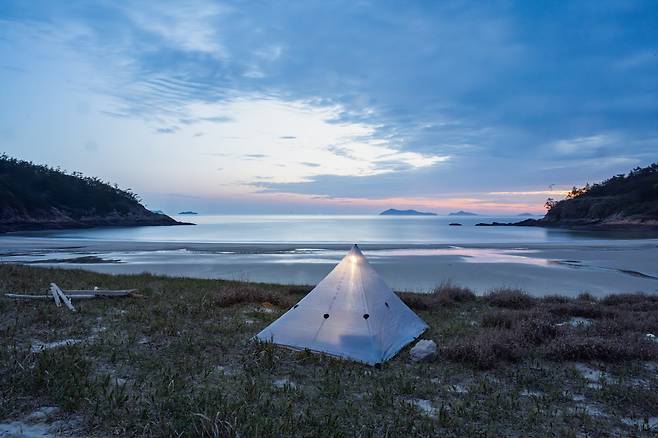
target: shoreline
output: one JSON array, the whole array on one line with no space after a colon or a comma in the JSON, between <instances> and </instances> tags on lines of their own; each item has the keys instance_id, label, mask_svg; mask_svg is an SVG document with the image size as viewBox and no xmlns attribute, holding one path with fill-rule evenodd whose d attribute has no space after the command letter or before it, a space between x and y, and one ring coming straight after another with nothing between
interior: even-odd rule
<instances>
[{"instance_id":1,"label":"shoreline","mask_svg":"<svg viewBox=\"0 0 658 438\"><path fill-rule=\"evenodd\" d=\"M486 223L482 222L475 224L475 226L488 227L535 227L551 229L559 229L575 231L583 231L625 233L646 233L654 236L658 236L658 220L640 221L625 221L621 220L612 222L598 221L575 221L553 222L546 221L542 219L527 219L517 222L496 222Z\"/></svg>"},{"instance_id":2,"label":"shoreline","mask_svg":"<svg viewBox=\"0 0 658 438\"><path fill-rule=\"evenodd\" d=\"M559 294L574 296L586 291L598 296L608 293L637 292L658 293L658 268L652 261L658 259L658 239L640 240L588 240L565 242L477 244L359 244L374 267L381 271L387 283L396 290L427 291L446 281L470 288L481 294L498 287L519 287L536 296ZM283 284L314 284L330 271L350 245L333 243L262 243L205 243L108 241L38 237L0 236L0 262L35 264L45 267L78 268L109 274L137 274L142 272L186 277L264 282Z\"/></svg>"}]
</instances>

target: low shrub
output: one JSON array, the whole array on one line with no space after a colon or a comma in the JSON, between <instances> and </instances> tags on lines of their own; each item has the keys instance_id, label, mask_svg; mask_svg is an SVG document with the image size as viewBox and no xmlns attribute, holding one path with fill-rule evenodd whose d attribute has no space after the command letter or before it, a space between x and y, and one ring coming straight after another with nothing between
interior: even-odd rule
<instances>
[{"instance_id":1,"label":"low shrub","mask_svg":"<svg viewBox=\"0 0 658 438\"><path fill-rule=\"evenodd\" d=\"M213 298L213 304L219 307L227 307L238 304L245 303L257 303L268 302L283 308L289 308L296 302L292 296L279 293L273 291L260 288L246 284L237 284L221 288Z\"/></svg>"},{"instance_id":2,"label":"low shrub","mask_svg":"<svg viewBox=\"0 0 658 438\"><path fill-rule=\"evenodd\" d=\"M524 291L517 289L495 289L485 296L485 301L490 305L503 308L521 310L529 309L535 306L537 301L536 299L530 296Z\"/></svg>"},{"instance_id":3,"label":"low shrub","mask_svg":"<svg viewBox=\"0 0 658 438\"><path fill-rule=\"evenodd\" d=\"M604 314L600 307L594 305L589 303L575 302L570 302L568 303L550 304L547 309L551 314L562 317L575 317L590 318L594 319L601 318Z\"/></svg>"},{"instance_id":4,"label":"low shrub","mask_svg":"<svg viewBox=\"0 0 658 438\"><path fill-rule=\"evenodd\" d=\"M596 297L594 297L591 293L587 292L582 292L584 293L579 294L576 299L579 301L584 301L593 302L597 301Z\"/></svg>"},{"instance_id":5,"label":"low shrub","mask_svg":"<svg viewBox=\"0 0 658 438\"><path fill-rule=\"evenodd\" d=\"M430 310L454 305L458 303L468 302L476 300L476 295L468 288L457 286L450 282L444 282L435 288L432 292L427 294L403 292L397 294L405 303L409 307L416 310Z\"/></svg>"},{"instance_id":6,"label":"low shrub","mask_svg":"<svg viewBox=\"0 0 658 438\"><path fill-rule=\"evenodd\" d=\"M498 311L493 311L483 314L480 326L483 328L498 328L511 329L515 324L518 320L519 316L519 312L515 312L504 310L496 310Z\"/></svg>"},{"instance_id":7,"label":"low shrub","mask_svg":"<svg viewBox=\"0 0 658 438\"><path fill-rule=\"evenodd\" d=\"M480 369L490 369L500 362L518 362L526 355L527 350L524 344L515 333L509 330L501 329L489 329L472 336L452 340L441 348L441 356L449 360L459 362L466 363Z\"/></svg>"},{"instance_id":8,"label":"low shrub","mask_svg":"<svg viewBox=\"0 0 658 438\"><path fill-rule=\"evenodd\" d=\"M611 313L605 318L598 321L586 329L589 334L613 336L628 333L636 333L642 335L651 334L658 335L658 314L651 312L616 311Z\"/></svg>"},{"instance_id":9,"label":"low shrub","mask_svg":"<svg viewBox=\"0 0 658 438\"><path fill-rule=\"evenodd\" d=\"M555 304L558 303L560 304L569 303L573 301L573 299L569 297L558 295L546 295L539 299L543 303Z\"/></svg>"},{"instance_id":10,"label":"low shrub","mask_svg":"<svg viewBox=\"0 0 658 438\"><path fill-rule=\"evenodd\" d=\"M627 294L612 294L605 297L601 300L601 304L608 306L616 306L626 304L626 305L645 304L653 304L658 303L658 296L651 295L647 295L642 293L632 293Z\"/></svg>"},{"instance_id":11,"label":"low shrub","mask_svg":"<svg viewBox=\"0 0 658 438\"><path fill-rule=\"evenodd\" d=\"M547 358L559 361L587 361L594 360L610 362L617 362L627 360L656 360L658 356L658 344L640 335L629 334L621 336L582 336L572 333L556 337L544 347L544 353Z\"/></svg>"}]
</instances>

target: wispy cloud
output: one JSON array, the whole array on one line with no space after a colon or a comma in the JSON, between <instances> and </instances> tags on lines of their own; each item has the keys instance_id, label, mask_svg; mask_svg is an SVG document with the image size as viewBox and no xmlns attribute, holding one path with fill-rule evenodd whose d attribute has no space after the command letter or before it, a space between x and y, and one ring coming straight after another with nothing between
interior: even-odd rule
<instances>
[{"instance_id":1,"label":"wispy cloud","mask_svg":"<svg viewBox=\"0 0 658 438\"><path fill-rule=\"evenodd\" d=\"M177 132L179 128L175 127L164 127L162 128L157 128L156 131L159 134L173 134Z\"/></svg>"},{"instance_id":2,"label":"wispy cloud","mask_svg":"<svg viewBox=\"0 0 658 438\"><path fill-rule=\"evenodd\" d=\"M612 134L599 134L589 136L566 139L557 141L553 145L553 150L559 154L570 155L586 155L599 152L602 149L613 145L620 140L618 137Z\"/></svg>"},{"instance_id":3,"label":"wispy cloud","mask_svg":"<svg viewBox=\"0 0 658 438\"><path fill-rule=\"evenodd\" d=\"M249 197L282 192L350 199L425 196L439 196L461 190L480 194L481 203L502 197L547 197L538 187L579 185L653 161L658 143L658 57L654 55L658 30L648 18L658 14L658 5L648 1L626 4L603 0L593 12L589 5L553 3L531 8L524 2L474 4L337 2L306 1L281 6L274 3L227 3L208 0L149 3L99 2L91 9L85 2L29 3L9 0L0 11L0 60L0 82L5 86L0 98L1 107L17 109L0 115L0 133L13 132L9 152L51 160L43 145L58 144L70 151L58 155L68 167L79 167L76 154L90 138L111 138L117 148L98 148L100 174L128 173L132 187L148 187L153 178L137 170L149 167L156 174L168 174L170 183L210 197L220 186L222 193ZM19 116L27 113L58 126L29 136L33 126ZM157 148L164 158L153 164L151 151ZM91 102L83 115L76 110L80 101ZM133 157L128 164L118 149Z\"/></svg>"},{"instance_id":4,"label":"wispy cloud","mask_svg":"<svg viewBox=\"0 0 658 438\"><path fill-rule=\"evenodd\" d=\"M555 196L563 196L570 192L567 190L554 189L556 190L547 190L513 191L505 191L487 192L488 195L498 195L511 196L534 196L538 195Z\"/></svg>"}]
</instances>

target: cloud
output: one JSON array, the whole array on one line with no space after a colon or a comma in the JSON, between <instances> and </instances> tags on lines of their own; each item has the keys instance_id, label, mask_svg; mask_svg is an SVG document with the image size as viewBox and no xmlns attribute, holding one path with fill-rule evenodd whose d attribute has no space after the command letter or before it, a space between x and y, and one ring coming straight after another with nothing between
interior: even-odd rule
<instances>
[{"instance_id":1,"label":"cloud","mask_svg":"<svg viewBox=\"0 0 658 438\"><path fill-rule=\"evenodd\" d=\"M557 196L563 196L567 194L571 190L564 190L556 189L554 190L540 190L518 191L506 191L488 192L487 195L494 195L517 196L534 196L538 195Z\"/></svg>"},{"instance_id":2,"label":"cloud","mask_svg":"<svg viewBox=\"0 0 658 438\"><path fill-rule=\"evenodd\" d=\"M233 120L230 116L221 115L219 116L204 117L192 118L183 118L179 120L182 124L190 125L203 122L220 123L225 123L229 122Z\"/></svg>"},{"instance_id":3,"label":"cloud","mask_svg":"<svg viewBox=\"0 0 658 438\"><path fill-rule=\"evenodd\" d=\"M611 134L599 134L589 136L573 138L557 141L551 146L556 153L564 155L587 155L599 152L602 149L610 146L619 141L615 135Z\"/></svg>"},{"instance_id":4,"label":"cloud","mask_svg":"<svg viewBox=\"0 0 658 438\"><path fill-rule=\"evenodd\" d=\"M195 1L183 3L172 1L163 1L156 5L144 3L137 7L133 3L126 6L114 5L131 20L133 24L143 31L161 38L163 43L185 51L208 53L220 59L229 57L227 49L221 44L216 25L216 19L222 14L228 12L227 8L210 1Z\"/></svg>"},{"instance_id":5,"label":"cloud","mask_svg":"<svg viewBox=\"0 0 658 438\"><path fill-rule=\"evenodd\" d=\"M48 155L32 144L65 143L79 130L80 120L66 113L68 102L89 101L88 132L74 143L78 149L86 137L121 139L144 149L129 164L140 170L148 165L161 173L181 172L174 183L193 192L211 191L204 184L243 195L258 190L349 198L430 196L459 191L495 196L540 196L537 187L578 185L654 161L658 140L658 87L658 57L654 56L658 30L648 18L658 14L658 5L651 2L627 4L604 0L594 8L586 4L549 3L530 7L526 2L381 4L365 2L299 2L285 6L248 2L227 4L206 0L188 2L132 3L100 2L92 11L81 2L40 3L8 2L0 13L0 57L9 68L0 68L0 79L8 91L0 96L2 107L17 109L0 117L0 125L14 128L16 151ZM45 129L31 143L20 134L31 129L17 114L34 114L43 120L57 108L57 129ZM149 152L155 145L168 157L153 164ZM224 173L213 172L219 157L205 154L223 151ZM131 186L149 185L149 179L136 177ZM258 159L240 160L247 155L267 155ZM201 168L217 179L207 182ZM254 176L271 177L266 184ZM77 94L75 101L60 95Z\"/></svg>"}]
</instances>

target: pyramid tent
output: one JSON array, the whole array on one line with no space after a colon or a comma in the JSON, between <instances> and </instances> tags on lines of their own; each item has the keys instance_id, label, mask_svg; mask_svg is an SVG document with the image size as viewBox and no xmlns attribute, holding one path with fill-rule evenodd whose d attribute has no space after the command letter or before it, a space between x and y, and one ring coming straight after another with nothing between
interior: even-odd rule
<instances>
[{"instance_id":1,"label":"pyramid tent","mask_svg":"<svg viewBox=\"0 0 658 438\"><path fill-rule=\"evenodd\" d=\"M306 296L288 311L256 336L260 340L300 350L306 349L373 365L381 363L393 357L397 352L427 329L427 324L402 302L369 264L355 244L338 265Z\"/></svg>"}]
</instances>

